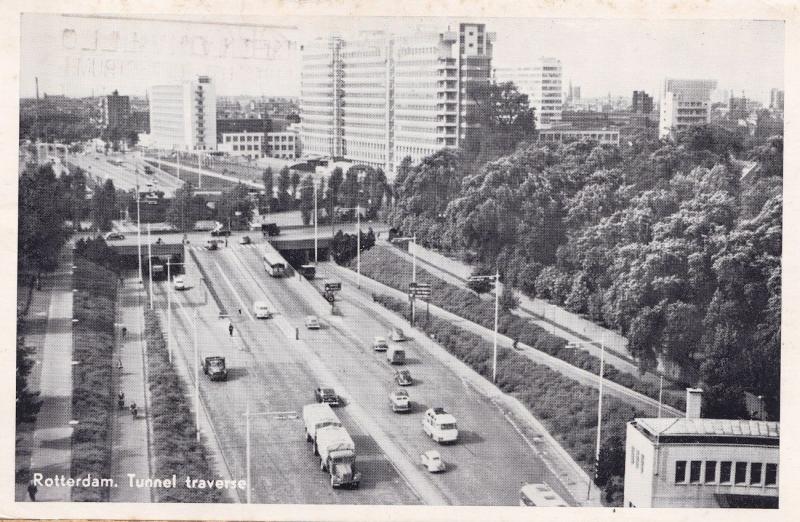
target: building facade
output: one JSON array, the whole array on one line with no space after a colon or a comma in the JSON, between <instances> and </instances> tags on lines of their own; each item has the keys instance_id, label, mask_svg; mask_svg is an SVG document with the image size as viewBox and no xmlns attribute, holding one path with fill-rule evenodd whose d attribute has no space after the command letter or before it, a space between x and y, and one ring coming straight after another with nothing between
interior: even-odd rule
<instances>
[{"instance_id":1,"label":"building facade","mask_svg":"<svg viewBox=\"0 0 800 522\"><path fill-rule=\"evenodd\" d=\"M520 92L528 95L530 106L535 109L535 120L537 129L546 129L561 121L563 106L562 77L562 67L559 59L547 57L542 57L532 67L502 68L495 69L494 76L496 82L514 82ZM580 100L580 90L576 94Z\"/></svg>"},{"instance_id":2,"label":"building facade","mask_svg":"<svg viewBox=\"0 0 800 522\"><path fill-rule=\"evenodd\" d=\"M555 127L550 129L541 130L537 133L539 141L546 143L550 142L563 143L572 141L591 140L597 141L601 144L608 144L619 145L620 137L620 133L619 129L604 128L586 129L580 129Z\"/></svg>"},{"instance_id":3,"label":"building facade","mask_svg":"<svg viewBox=\"0 0 800 522\"><path fill-rule=\"evenodd\" d=\"M401 36L385 32L366 32L351 40L334 36L303 45L302 55L300 139L304 155L330 157L380 167L390 175L404 157L410 156L414 163L443 148L456 148L470 138L478 124L474 115L475 103L468 94L473 85L488 84L490 80L493 33L488 33L484 24L461 23L456 30L436 31L420 31L412 35Z\"/></svg>"},{"instance_id":4,"label":"building facade","mask_svg":"<svg viewBox=\"0 0 800 522\"><path fill-rule=\"evenodd\" d=\"M225 132L220 135L220 140L217 146L218 152L224 152L231 156L243 157L249 159L256 159L265 157L265 134L260 132L244 132Z\"/></svg>"},{"instance_id":5,"label":"building facade","mask_svg":"<svg viewBox=\"0 0 800 522\"><path fill-rule=\"evenodd\" d=\"M102 123L104 128L111 129L109 128L125 129L128 124L128 120L131 113L130 97L126 96L120 96L115 89L112 94L101 98L102 110Z\"/></svg>"},{"instance_id":6,"label":"building facade","mask_svg":"<svg viewBox=\"0 0 800 522\"><path fill-rule=\"evenodd\" d=\"M702 125L710 123L711 111L711 95L718 83L714 80L693 80L671 79L667 78L664 82L660 107L659 138L667 138L674 139L679 131L685 130L696 125Z\"/></svg>"},{"instance_id":7,"label":"building facade","mask_svg":"<svg viewBox=\"0 0 800 522\"><path fill-rule=\"evenodd\" d=\"M773 88L770 92L770 104L769 108L776 111L783 112L784 110L784 91L781 89Z\"/></svg>"},{"instance_id":8,"label":"building facade","mask_svg":"<svg viewBox=\"0 0 800 522\"><path fill-rule=\"evenodd\" d=\"M151 87L149 95L151 139L154 147L191 151L196 150L216 150L217 139L216 122L216 101L214 85L209 76L199 76L195 80L178 85L159 85Z\"/></svg>"},{"instance_id":9,"label":"building facade","mask_svg":"<svg viewBox=\"0 0 800 522\"><path fill-rule=\"evenodd\" d=\"M284 132L271 132L266 134L265 141L264 154L268 157L286 159L296 159L298 149L297 144L297 133L290 131Z\"/></svg>"},{"instance_id":10,"label":"building facade","mask_svg":"<svg viewBox=\"0 0 800 522\"><path fill-rule=\"evenodd\" d=\"M685 418L638 418L628 423L626 433L624 507L673 507L696 508L735 507L778 507L779 423L757 420L706 419L700 417L700 390L688 389L687 414Z\"/></svg>"},{"instance_id":11,"label":"building facade","mask_svg":"<svg viewBox=\"0 0 800 522\"><path fill-rule=\"evenodd\" d=\"M653 110L653 98L644 91L633 91L631 112L635 113L644 114L650 114Z\"/></svg>"}]
</instances>

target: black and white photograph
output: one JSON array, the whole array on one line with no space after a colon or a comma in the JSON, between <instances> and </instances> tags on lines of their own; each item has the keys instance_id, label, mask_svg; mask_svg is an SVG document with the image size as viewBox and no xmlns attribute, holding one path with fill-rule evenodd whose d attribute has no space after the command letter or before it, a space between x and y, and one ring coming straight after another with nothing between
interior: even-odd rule
<instances>
[{"instance_id":1,"label":"black and white photograph","mask_svg":"<svg viewBox=\"0 0 800 522\"><path fill-rule=\"evenodd\" d=\"M33 503L176 504L247 504L288 507L285 517L324 518L323 506L506 506L508 518L531 518L529 507L606 508L624 516L635 508L778 509L782 506L780 442L781 388L793 379L781 371L784 119L786 27L779 15L741 18L599 17L546 17L498 9L458 16L279 15L274 13L69 10L69 3L19 15L18 124L18 179L5 178L16 195L16 254L16 381L13 497L18 509ZM237 511L200 511L191 516L232 517ZM317 508L314 517L291 506Z\"/></svg>"}]
</instances>

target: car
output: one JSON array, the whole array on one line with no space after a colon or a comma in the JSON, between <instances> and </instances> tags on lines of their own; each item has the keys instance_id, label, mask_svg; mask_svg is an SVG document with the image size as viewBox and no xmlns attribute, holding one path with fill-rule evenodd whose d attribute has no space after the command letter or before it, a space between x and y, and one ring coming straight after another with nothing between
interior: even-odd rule
<instances>
[{"instance_id":1,"label":"car","mask_svg":"<svg viewBox=\"0 0 800 522\"><path fill-rule=\"evenodd\" d=\"M444 408L437 407L427 409L424 415L422 423L424 433L440 444L456 442L458 438L458 429L455 417L447 412Z\"/></svg>"},{"instance_id":2,"label":"car","mask_svg":"<svg viewBox=\"0 0 800 522\"><path fill-rule=\"evenodd\" d=\"M407 412L411 410L411 406L408 392L402 389L397 389L390 394L389 399L391 407L393 412Z\"/></svg>"},{"instance_id":3,"label":"car","mask_svg":"<svg viewBox=\"0 0 800 522\"><path fill-rule=\"evenodd\" d=\"M445 471L446 466L440 455L438 451L434 450L430 450L423 453L420 458L422 464L428 471L432 473Z\"/></svg>"},{"instance_id":4,"label":"car","mask_svg":"<svg viewBox=\"0 0 800 522\"><path fill-rule=\"evenodd\" d=\"M220 380L227 381L228 375L228 370L226 367L225 358L221 356L208 356L202 362L203 372L208 376L211 381L215 381Z\"/></svg>"},{"instance_id":5,"label":"car","mask_svg":"<svg viewBox=\"0 0 800 522\"><path fill-rule=\"evenodd\" d=\"M176 290L185 290L186 286L185 277L181 275L174 277L173 282L175 291Z\"/></svg>"},{"instance_id":6,"label":"car","mask_svg":"<svg viewBox=\"0 0 800 522\"><path fill-rule=\"evenodd\" d=\"M413 378L412 378L409 370L405 369L396 370L394 374L394 378L398 385L403 386L410 386L413 382Z\"/></svg>"},{"instance_id":7,"label":"car","mask_svg":"<svg viewBox=\"0 0 800 522\"><path fill-rule=\"evenodd\" d=\"M317 387L314 392L316 402L329 404L331 406L338 406L340 403L338 395L333 388L321 387Z\"/></svg>"},{"instance_id":8,"label":"car","mask_svg":"<svg viewBox=\"0 0 800 522\"><path fill-rule=\"evenodd\" d=\"M247 245L251 244L251 238L248 236L242 236L239 240L239 244L243 245Z\"/></svg>"},{"instance_id":9,"label":"car","mask_svg":"<svg viewBox=\"0 0 800 522\"><path fill-rule=\"evenodd\" d=\"M312 315L305 317L305 325L307 329L320 329L320 325L319 321L317 317L313 315Z\"/></svg>"},{"instance_id":10,"label":"car","mask_svg":"<svg viewBox=\"0 0 800 522\"><path fill-rule=\"evenodd\" d=\"M273 223L261 224L262 235L265 237L272 237L280 235L280 229L277 224Z\"/></svg>"},{"instance_id":11,"label":"car","mask_svg":"<svg viewBox=\"0 0 800 522\"><path fill-rule=\"evenodd\" d=\"M124 240L125 238L124 234L116 232L110 232L105 235L105 240L107 241L120 240Z\"/></svg>"},{"instance_id":12,"label":"car","mask_svg":"<svg viewBox=\"0 0 800 522\"><path fill-rule=\"evenodd\" d=\"M389 331L388 336L391 341L400 342L407 340L406 336L404 334L403 329L395 327Z\"/></svg>"},{"instance_id":13,"label":"car","mask_svg":"<svg viewBox=\"0 0 800 522\"><path fill-rule=\"evenodd\" d=\"M253 304L253 308L255 317L259 319L263 318L268 319L272 317L272 313L269 309L269 304L265 301L255 301Z\"/></svg>"},{"instance_id":14,"label":"car","mask_svg":"<svg viewBox=\"0 0 800 522\"><path fill-rule=\"evenodd\" d=\"M214 240L209 240L204 246L205 249L209 251L213 251L218 250L218 246L216 241Z\"/></svg>"},{"instance_id":15,"label":"car","mask_svg":"<svg viewBox=\"0 0 800 522\"><path fill-rule=\"evenodd\" d=\"M373 347L374 351L386 351L388 348L388 344L384 336L376 336L373 341Z\"/></svg>"},{"instance_id":16,"label":"car","mask_svg":"<svg viewBox=\"0 0 800 522\"><path fill-rule=\"evenodd\" d=\"M226 237L231 235L231 231L229 229L222 227L218 227L211 231L211 236L214 237Z\"/></svg>"}]
</instances>

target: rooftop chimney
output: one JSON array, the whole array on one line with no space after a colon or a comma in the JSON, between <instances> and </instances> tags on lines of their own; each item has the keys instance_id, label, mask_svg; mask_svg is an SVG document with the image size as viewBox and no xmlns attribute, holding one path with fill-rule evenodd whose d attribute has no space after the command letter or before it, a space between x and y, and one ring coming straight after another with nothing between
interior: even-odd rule
<instances>
[{"instance_id":1,"label":"rooftop chimney","mask_svg":"<svg viewBox=\"0 0 800 522\"><path fill-rule=\"evenodd\" d=\"M702 394L702 389L698 388L686 388L686 418L701 418Z\"/></svg>"}]
</instances>

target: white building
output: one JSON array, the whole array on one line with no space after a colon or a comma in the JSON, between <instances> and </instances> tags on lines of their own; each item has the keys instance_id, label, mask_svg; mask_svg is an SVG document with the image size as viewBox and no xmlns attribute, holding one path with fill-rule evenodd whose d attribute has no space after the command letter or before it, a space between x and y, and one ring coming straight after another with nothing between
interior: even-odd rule
<instances>
[{"instance_id":1,"label":"white building","mask_svg":"<svg viewBox=\"0 0 800 522\"><path fill-rule=\"evenodd\" d=\"M553 124L561 121L563 106L562 77L562 67L559 59L547 57L542 57L531 67L498 68L494 69L494 78L497 83L512 81L521 93L528 95L530 106L535 109L535 120L537 129L547 129Z\"/></svg>"},{"instance_id":2,"label":"white building","mask_svg":"<svg viewBox=\"0 0 800 522\"><path fill-rule=\"evenodd\" d=\"M218 143L217 150L226 153L231 156L243 157L247 159L256 159L265 157L266 153L265 144L265 133L241 131L243 132L225 132L220 134L220 142Z\"/></svg>"},{"instance_id":3,"label":"white building","mask_svg":"<svg viewBox=\"0 0 800 522\"><path fill-rule=\"evenodd\" d=\"M538 139L542 142L555 142L562 143L575 140L580 141L586 139L595 140L602 144L608 144L619 145L620 137L619 130L607 128L597 129L572 129L567 127L561 128L557 127L538 131Z\"/></svg>"},{"instance_id":4,"label":"white building","mask_svg":"<svg viewBox=\"0 0 800 522\"><path fill-rule=\"evenodd\" d=\"M661 139L669 138L674 139L678 132L689 128L695 125L702 125L710 123L711 113L711 96L718 83L714 80L684 80L667 78L664 82L660 105L660 114L659 135Z\"/></svg>"},{"instance_id":5,"label":"white building","mask_svg":"<svg viewBox=\"0 0 800 522\"><path fill-rule=\"evenodd\" d=\"M494 34L486 32L485 25L461 23L456 30L418 32L412 35L402 36L384 32L366 32L353 39L334 37L315 41L303 47L301 102L301 139L304 155L333 157L381 168L389 175L403 158L409 155L415 163L443 148L456 148L467 139L476 124L470 116L473 104L468 95L469 85L490 82L490 64Z\"/></svg>"},{"instance_id":6,"label":"white building","mask_svg":"<svg viewBox=\"0 0 800 522\"><path fill-rule=\"evenodd\" d=\"M213 82L208 76L198 76L195 80L177 85L158 85L151 87L149 93L151 142L157 147L167 149L188 150L216 150L216 100Z\"/></svg>"},{"instance_id":7,"label":"white building","mask_svg":"<svg viewBox=\"0 0 800 522\"><path fill-rule=\"evenodd\" d=\"M284 159L294 159L298 156L296 155L297 133L290 131L284 132L270 132L266 134L265 138L264 155L268 157Z\"/></svg>"},{"instance_id":8,"label":"white building","mask_svg":"<svg viewBox=\"0 0 800 522\"><path fill-rule=\"evenodd\" d=\"M700 390L688 389L687 394L687 416L683 418L638 418L627 424L624 502L625 507L694 507L703 508L726 507L778 507L779 423L756 420L700 419Z\"/></svg>"}]
</instances>

